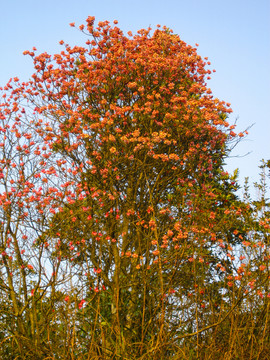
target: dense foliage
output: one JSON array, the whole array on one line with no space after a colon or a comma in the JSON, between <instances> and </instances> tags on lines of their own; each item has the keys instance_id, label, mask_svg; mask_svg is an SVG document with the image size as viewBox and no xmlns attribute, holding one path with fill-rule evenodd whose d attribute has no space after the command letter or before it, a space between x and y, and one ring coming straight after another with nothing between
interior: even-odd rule
<instances>
[{"instance_id":1,"label":"dense foliage","mask_svg":"<svg viewBox=\"0 0 270 360\"><path fill-rule=\"evenodd\" d=\"M94 17L78 28L87 35L86 47L71 47L63 42L64 51L53 56L26 51L33 59L35 71L29 83L20 83L16 77L3 88L0 112L0 246L1 250L0 281L0 351L2 359L122 359L266 359L269 348L269 205L266 196L269 163L262 163L262 183L257 185L260 195L257 202L250 200L247 188L243 200L238 197L237 172L230 176L223 168L230 150L245 134L233 132L235 125L229 125L230 105L213 97L206 83L211 73L207 68L210 63L200 57L195 49L185 43L168 28L147 29L125 36L119 28L102 21L94 28Z\"/></svg>"}]
</instances>

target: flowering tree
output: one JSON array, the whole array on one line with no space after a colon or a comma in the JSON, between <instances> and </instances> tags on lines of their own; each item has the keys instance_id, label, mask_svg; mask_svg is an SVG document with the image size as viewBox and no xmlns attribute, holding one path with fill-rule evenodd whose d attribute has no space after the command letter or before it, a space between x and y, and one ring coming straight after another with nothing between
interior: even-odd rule
<instances>
[{"instance_id":1,"label":"flowering tree","mask_svg":"<svg viewBox=\"0 0 270 360\"><path fill-rule=\"evenodd\" d=\"M24 109L19 109L18 89L13 89L10 82L3 90L11 90L12 94L8 97L3 94L0 112L0 145L1 149L0 162L0 203L1 207L0 218L0 228L1 268L0 272L1 290L1 337L3 341L1 345L2 354L6 351L8 356L23 354L29 358L39 354L41 344L51 319L58 279L54 276L59 271L59 261L51 256L51 250L53 246L53 238L49 242L45 240L40 247L36 241L49 227L49 215L58 199L61 195L48 178L48 174L54 173L53 168L46 167L46 146L32 128ZM13 353L9 345L15 340L11 337L14 336L18 344L18 352ZM52 299L45 304L43 300L49 290ZM43 305L43 318L38 314L41 310L40 305L41 301Z\"/></svg>"},{"instance_id":2,"label":"flowering tree","mask_svg":"<svg viewBox=\"0 0 270 360\"><path fill-rule=\"evenodd\" d=\"M88 36L85 47L64 45L66 49L52 57L46 53L36 56L34 52L25 52L33 57L35 72L30 83L17 85L8 101L2 104L4 158L2 162L2 189L3 217L2 224L3 274L10 283L1 289L8 294L13 307L12 314L18 321L13 337L20 336L29 343L34 337L36 349L30 354L55 358L157 359L176 356L185 348L196 356L210 346L217 346L219 338L212 335L243 305L247 293L245 287L253 275L235 261L236 253L250 235L245 220L250 212L250 206L236 197L236 174L230 176L222 168L231 146L244 134L236 134L226 120L231 111L229 104L214 98L206 83L212 71L206 69L207 64L196 52L169 29L157 27L153 34L147 29L127 36L116 26L101 22L94 28L94 17L89 17L85 25L78 28ZM9 245L16 255L16 277L10 273ZM31 336L20 326L21 314L33 324ZM49 261L52 277L45 276L45 258ZM25 298L17 312L15 303L22 293ZM32 263L25 263L21 255L23 250ZM31 308L42 320L35 321ZM7 183L8 175L15 185ZM20 285L13 285L14 278ZM58 330L58 338L52 334ZM9 226L7 219L13 219Z\"/></svg>"}]
</instances>

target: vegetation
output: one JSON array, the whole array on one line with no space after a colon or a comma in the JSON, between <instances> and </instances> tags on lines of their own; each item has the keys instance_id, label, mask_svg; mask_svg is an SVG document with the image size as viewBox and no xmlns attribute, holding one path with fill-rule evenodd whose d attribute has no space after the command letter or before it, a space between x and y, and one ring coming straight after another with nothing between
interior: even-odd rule
<instances>
[{"instance_id":1,"label":"vegetation","mask_svg":"<svg viewBox=\"0 0 270 360\"><path fill-rule=\"evenodd\" d=\"M80 359L227 359L266 359L270 349L269 290L269 206L266 183L269 178L270 162L262 162L261 183L256 185L259 193L257 201L250 199L247 183L243 200L238 197L237 170L232 176L223 169L231 149L247 132L237 134L229 123L230 105L214 98L206 83L211 73L207 68L210 63L200 57L195 49L185 43L168 28L159 26L151 35L151 28L126 35L116 26L102 21L94 28L94 17L88 17L85 25L78 28L87 35L86 47L71 47L63 42L64 51L53 56L26 51L33 59L35 71L29 83L20 83L16 77L3 88L0 112L0 251L0 351L2 359Z\"/></svg>"}]
</instances>

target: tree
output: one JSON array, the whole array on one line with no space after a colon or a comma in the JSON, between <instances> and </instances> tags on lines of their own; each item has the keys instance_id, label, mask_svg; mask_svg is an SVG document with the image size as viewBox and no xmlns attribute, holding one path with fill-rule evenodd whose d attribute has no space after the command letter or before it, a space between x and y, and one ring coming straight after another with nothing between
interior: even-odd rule
<instances>
[{"instance_id":1,"label":"tree","mask_svg":"<svg viewBox=\"0 0 270 360\"><path fill-rule=\"evenodd\" d=\"M249 235L245 220L250 207L236 197L236 172L232 177L222 169L231 146L244 134L236 135L226 119L231 111L229 104L214 98L206 83L212 71L205 69L208 64L197 54L196 49L186 44L168 28L157 28L151 36L151 28L127 36L116 26L101 22L94 28L94 17L88 17L86 26L78 27L90 37L86 42L87 48L65 45L65 50L52 57L46 53L36 56L34 52L27 52L33 59L36 70L29 83L19 85L11 91L11 98L4 106L11 108L19 134L24 134L23 125L28 127L26 134L35 134L36 140L25 149L30 152L29 146L35 146L39 158L29 159L29 177L39 179L44 198L34 197L34 213L28 226L35 231L33 238L40 270L45 253L53 267L53 277L43 281L44 296L37 296L38 312L41 318L52 310L56 313L44 325L45 332L40 337L53 339L45 346L38 342L39 356L70 358L148 359L172 358L185 349L196 356L210 346L203 334L217 328L242 305L246 297L241 278L235 279L235 251ZM42 280L37 269L36 292ZM6 121L10 112L6 110L1 112ZM52 334L56 328L60 335L57 340ZM12 166L10 154L4 162ZM20 311L26 314L29 301ZM23 226L29 223L26 216L22 221ZM6 292L13 294L10 284ZM23 180L24 187L30 186Z\"/></svg>"},{"instance_id":2,"label":"tree","mask_svg":"<svg viewBox=\"0 0 270 360\"><path fill-rule=\"evenodd\" d=\"M44 160L45 156L44 143L32 129L26 120L25 124L19 111L18 96L15 88L8 98L4 92L2 97L4 101L1 105L0 112L0 145L1 149L0 162L0 241L1 257L0 278L1 300L1 357L6 358L21 356L28 359L44 357L49 351L48 346L44 344L48 334L48 326L53 317L52 313L55 305L57 285L61 280L55 277L52 273L58 273L59 261L51 256L51 249L55 246L51 237L50 244L45 241L38 247L36 240L49 229L49 210L53 208L60 194L52 185L46 174L51 173L52 169L47 168ZM44 299L49 291L51 299L45 303ZM12 83L8 83L4 90L12 89ZM18 346L14 348L10 345L15 341Z\"/></svg>"}]
</instances>

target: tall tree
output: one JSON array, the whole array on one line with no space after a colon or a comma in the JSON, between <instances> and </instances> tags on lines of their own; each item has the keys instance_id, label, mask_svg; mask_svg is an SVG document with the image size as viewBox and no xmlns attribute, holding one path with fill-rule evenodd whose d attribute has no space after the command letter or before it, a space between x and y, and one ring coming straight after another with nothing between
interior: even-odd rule
<instances>
[{"instance_id":1,"label":"tall tree","mask_svg":"<svg viewBox=\"0 0 270 360\"><path fill-rule=\"evenodd\" d=\"M34 236L37 249L50 249L47 255L58 271L53 271L54 281L46 284L53 287L40 303L50 310L50 301L55 300L54 320L47 323L47 336L50 340L46 356L84 359L91 358L158 359L177 355L185 339L190 339L186 346L197 356L207 342L201 339L205 331L213 331L229 317L244 301L245 293L241 277L235 278L235 251L249 235L245 220L250 207L236 197L236 173L230 177L223 167L230 148L243 134L237 135L226 119L231 111L229 104L214 98L206 83L211 72L207 67L210 63L200 57L195 49L185 43L168 28L159 26L152 34L150 28L125 36L119 28L106 21L94 26L94 17L88 17L86 24L78 28L87 35L86 47L71 47L66 44L62 52L53 56L27 51L33 58L35 71L30 82L17 87L15 94L22 103L18 107L19 117L42 143L38 150L42 158L37 164L52 186L44 188L48 197L34 208L40 212L43 204L47 211L42 224L47 224ZM58 339L53 336L53 327L61 334ZM34 111L26 117L26 105ZM32 220L39 225L42 220Z\"/></svg>"}]
</instances>

